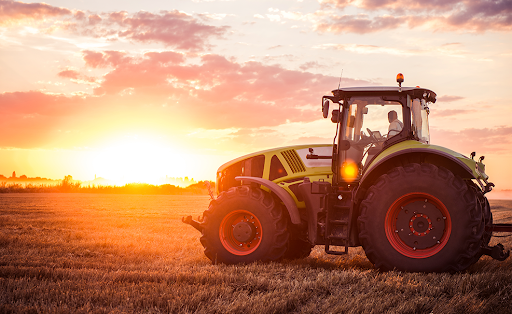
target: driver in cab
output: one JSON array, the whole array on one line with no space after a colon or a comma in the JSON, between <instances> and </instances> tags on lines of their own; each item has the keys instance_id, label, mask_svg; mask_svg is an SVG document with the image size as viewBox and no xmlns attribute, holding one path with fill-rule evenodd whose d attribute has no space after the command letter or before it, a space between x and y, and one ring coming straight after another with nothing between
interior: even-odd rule
<instances>
[{"instance_id":1,"label":"driver in cab","mask_svg":"<svg viewBox=\"0 0 512 314\"><path fill-rule=\"evenodd\" d=\"M388 120L390 124L388 128L388 133L387 138L393 137L401 132L403 128L403 124L399 119L398 121L398 116L396 111L393 110L388 112Z\"/></svg>"}]
</instances>

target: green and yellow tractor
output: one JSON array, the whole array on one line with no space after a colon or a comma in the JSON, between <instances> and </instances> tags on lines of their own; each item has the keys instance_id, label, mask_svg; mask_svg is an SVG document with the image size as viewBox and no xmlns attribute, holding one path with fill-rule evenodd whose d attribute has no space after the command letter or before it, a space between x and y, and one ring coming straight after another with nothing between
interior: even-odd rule
<instances>
[{"instance_id":1,"label":"green and yellow tractor","mask_svg":"<svg viewBox=\"0 0 512 314\"><path fill-rule=\"evenodd\" d=\"M337 125L333 144L300 145L267 150L247 155L228 162L218 169L215 187L218 197L213 196L209 207L198 222L188 216L182 220L202 232L200 240L205 249L205 255L214 263L232 264L302 258L307 257L315 245L324 245L326 254L347 255L349 247L362 246L368 258L378 269L426 272L453 272L465 270L485 254L502 261L510 255L501 245L488 246L494 232L512 232L512 224L493 224L492 214L485 194L491 191L493 186L485 172L482 155L477 161L473 152L469 158L452 150L431 144L428 125L429 105L436 102L436 94L428 89L416 87L402 87L403 77L400 73L397 77L398 87L361 87L339 88L332 91L332 96L322 96L322 117L327 118L332 107L331 121Z\"/></svg>"}]
</instances>

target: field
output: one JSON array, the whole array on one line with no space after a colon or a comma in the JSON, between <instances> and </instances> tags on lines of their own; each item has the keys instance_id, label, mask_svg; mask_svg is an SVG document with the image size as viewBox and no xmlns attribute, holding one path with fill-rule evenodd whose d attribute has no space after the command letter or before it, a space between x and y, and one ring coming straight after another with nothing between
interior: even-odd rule
<instances>
[{"instance_id":1,"label":"field","mask_svg":"<svg viewBox=\"0 0 512 314\"><path fill-rule=\"evenodd\" d=\"M181 222L181 216L192 214L195 218L208 206L209 196L173 195L144 195L60 194L0 194L0 313L288 313L512 313L512 257L501 263L485 256L466 272L455 274L433 274L392 272L382 273L375 271L360 248L350 248L350 255L338 257L326 255L321 247L316 247L310 257L302 260L263 264L259 263L239 266L214 265L204 256L197 231ZM496 222L512 222L512 201L496 201L490 201ZM493 238L492 243L501 242L508 248L512 247L512 238Z\"/></svg>"}]
</instances>

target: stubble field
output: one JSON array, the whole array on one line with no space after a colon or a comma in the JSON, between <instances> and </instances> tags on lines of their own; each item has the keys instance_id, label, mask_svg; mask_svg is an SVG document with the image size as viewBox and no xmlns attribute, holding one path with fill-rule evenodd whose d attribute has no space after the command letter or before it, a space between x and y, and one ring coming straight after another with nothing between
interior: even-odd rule
<instances>
[{"instance_id":1,"label":"stubble field","mask_svg":"<svg viewBox=\"0 0 512 314\"><path fill-rule=\"evenodd\" d=\"M233 266L212 265L204 255L199 240L199 232L181 222L181 217L190 214L196 217L208 206L209 196L121 195L78 194L2 194L0 198L0 313L290 313L512 313L512 257L501 263L485 256L466 272L455 274L433 274L392 272L381 273L373 269L361 248L351 248L348 256L331 256L324 254L321 246L316 247L310 257L303 260ZM490 201L496 222L512 222L512 201ZM492 243L501 242L508 248L512 247L512 238L493 238Z\"/></svg>"}]
</instances>

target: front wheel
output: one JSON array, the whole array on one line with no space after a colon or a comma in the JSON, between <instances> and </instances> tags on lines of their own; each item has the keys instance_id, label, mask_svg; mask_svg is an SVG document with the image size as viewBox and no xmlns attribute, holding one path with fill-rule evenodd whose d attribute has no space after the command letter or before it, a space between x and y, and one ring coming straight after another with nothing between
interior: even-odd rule
<instances>
[{"instance_id":1,"label":"front wheel","mask_svg":"<svg viewBox=\"0 0 512 314\"><path fill-rule=\"evenodd\" d=\"M269 194L259 189L246 186L239 186L222 193L216 200L212 201L208 209L204 212L202 225L203 229L201 242L205 249L205 254L214 264L221 263L229 264L246 263L257 261L274 261L282 258L287 249L289 236L287 228L287 218L284 214L279 203Z\"/></svg>"},{"instance_id":2,"label":"front wheel","mask_svg":"<svg viewBox=\"0 0 512 314\"><path fill-rule=\"evenodd\" d=\"M360 238L367 256L376 267L385 270L392 270L428 272L461 271L476 262L485 226L476 196L463 180L444 168L429 164L417 164L413 163L400 167L396 167L386 174L382 175L368 191L364 200L361 204L361 215L359 219Z\"/></svg>"}]
</instances>

